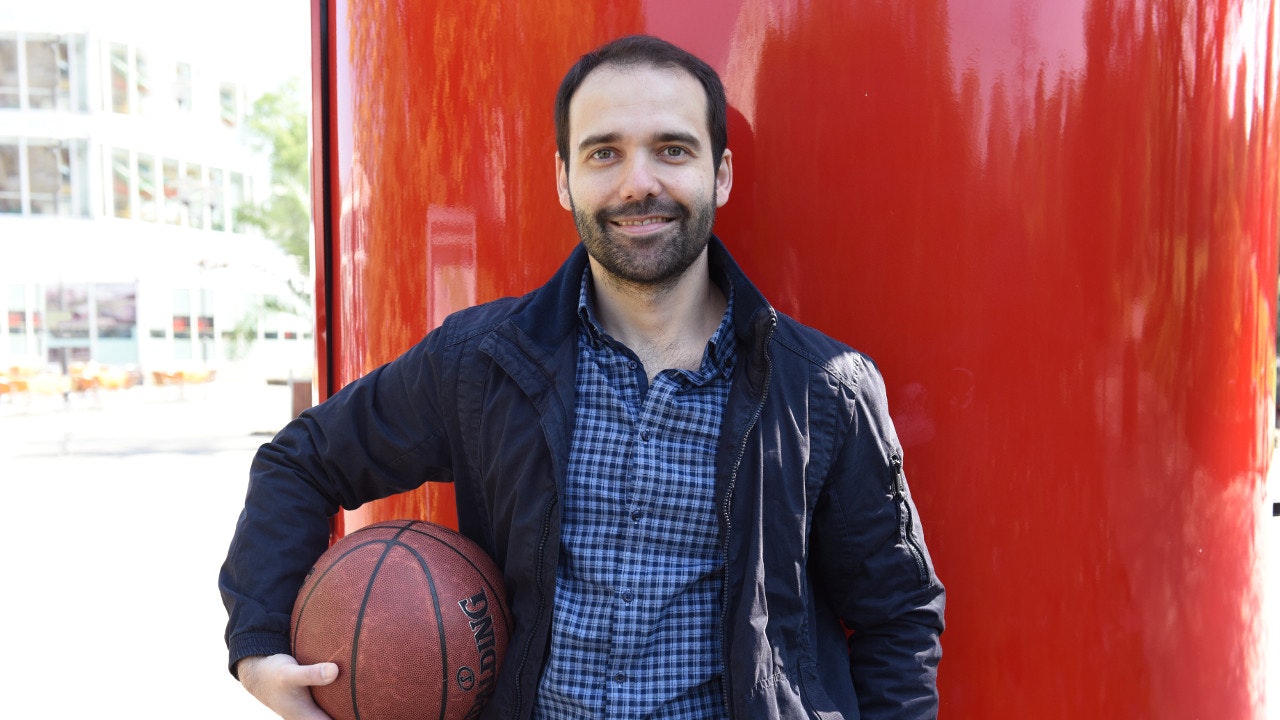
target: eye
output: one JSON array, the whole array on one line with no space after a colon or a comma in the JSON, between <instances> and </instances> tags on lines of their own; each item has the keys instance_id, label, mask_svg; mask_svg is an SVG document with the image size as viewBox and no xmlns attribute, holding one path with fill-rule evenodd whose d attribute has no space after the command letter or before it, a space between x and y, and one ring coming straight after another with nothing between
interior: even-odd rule
<instances>
[{"instance_id":1,"label":"eye","mask_svg":"<svg viewBox=\"0 0 1280 720\"><path fill-rule=\"evenodd\" d=\"M661 154L670 158L679 158L688 156L688 150L679 146L669 146L662 149Z\"/></svg>"},{"instance_id":2,"label":"eye","mask_svg":"<svg viewBox=\"0 0 1280 720\"><path fill-rule=\"evenodd\" d=\"M615 158L615 153L612 149L606 148L602 148L594 151L590 154L590 158L596 160L609 160Z\"/></svg>"}]
</instances>

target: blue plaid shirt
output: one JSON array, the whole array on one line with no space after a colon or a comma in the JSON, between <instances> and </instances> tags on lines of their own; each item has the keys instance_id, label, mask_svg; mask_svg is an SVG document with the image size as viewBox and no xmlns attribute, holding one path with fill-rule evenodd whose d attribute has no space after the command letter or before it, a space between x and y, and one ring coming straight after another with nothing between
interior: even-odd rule
<instances>
[{"instance_id":1,"label":"blue plaid shirt","mask_svg":"<svg viewBox=\"0 0 1280 720\"><path fill-rule=\"evenodd\" d=\"M736 339L732 330L732 298L697 371L664 369L649 387L646 372L632 351L608 336L596 322L589 294L590 272L584 274L581 294L576 416L563 509L562 549L557 571L551 652L539 688L534 717L540 720L591 718L713 719L726 717L721 681L722 665L719 623L723 577L714 495L715 452L735 358Z\"/></svg>"}]
</instances>

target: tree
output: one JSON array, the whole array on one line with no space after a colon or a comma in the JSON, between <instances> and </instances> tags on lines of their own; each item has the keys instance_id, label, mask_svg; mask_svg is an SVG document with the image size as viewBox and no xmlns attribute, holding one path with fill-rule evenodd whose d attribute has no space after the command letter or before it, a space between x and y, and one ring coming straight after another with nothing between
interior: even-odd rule
<instances>
[{"instance_id":1,"label":"tree","mask_svg":"<svg viewBox=\"0 0 1280 720\"><path fill-rule=\"evenodd\" d=\"M266 203L246 206L240 209L240 219L247 224L258 228L285 252L295 258L304 277L310 274L311 235L308 114L299 80L295 78L284 83L277 89L264 94L254 102L244 126L250 141L257 149L270 155L271 191ZM289 287L307 308L310 304L310 293L306 286L297 286L291 281Z\"/></svg>"}]
</instances>

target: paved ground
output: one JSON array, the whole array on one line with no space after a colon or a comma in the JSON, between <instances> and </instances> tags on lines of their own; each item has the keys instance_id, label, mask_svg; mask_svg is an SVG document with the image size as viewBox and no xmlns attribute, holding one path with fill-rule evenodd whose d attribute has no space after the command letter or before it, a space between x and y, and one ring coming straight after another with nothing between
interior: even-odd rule
<instances>
[{"instance_id":1,"label":"paved ground","mask_svg":"<svg viewBox=\"0 0 1280 720\"><path fill-rule=\"evenodd\" d=\"M273 718L226 673L222 629L226 617L216 591L216 577L244 492L247 467L256 447L289 418L288 387L220 380L207 386L136 388L63 402L59 397L0 404L0 461L6 516L0 527L4 556L4 604L8 621L0 681L6 708L22 708L21 717L59 719L110 716L137 718Z\"/></svg>"},{"instance_id":2,"label":"paved ground","mask_svg":"<svg viewBox=\"0 0 1280 720\"><path fill-rule=\"evenodd\" d=\"M206 386L143 387L96 396L0 402L0 482L5 498L5 517L0 527L5 573L3 606L9 619L0 670L0 692L7 708L23 708L22 717L39 720L116 715L133 718L272 718L225 672L225 650L221 638L225 615L216 591L216 572L224 555L243 496L247 470L253 451L290 418L290 388L257 380L220 379ZM1266 584L1272 629L1269 720L1280 720L1280 518L1263 517L1260 540L1270 570Z\"/></svg>"}]
</instances>

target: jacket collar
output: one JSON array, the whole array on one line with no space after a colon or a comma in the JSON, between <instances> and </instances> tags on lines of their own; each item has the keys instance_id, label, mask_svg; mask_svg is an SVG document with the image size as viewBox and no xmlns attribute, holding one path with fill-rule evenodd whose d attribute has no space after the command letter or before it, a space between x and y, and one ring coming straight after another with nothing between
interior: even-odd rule
<instances>
[{"instance_id":1,"label":"jacket collar","mask_svg":"<svg viewBox=\"0 0 1280 720\"><path fill-rule=\"evenodd\" d=\"M545 352L551 354L569 338L574 337L579 319L577 312L582 277L588 263L585 249L580 242L559 269L546 284L532 293L526 306L511 318L515 326ZM734 299L734 325L740 348L751 348L751 356L763 352L765 336L776 322L776 312L741 269L718 237L713 235L708 246L710 271L728 278L733 287Z\"/></svg>"}]
</instances>

